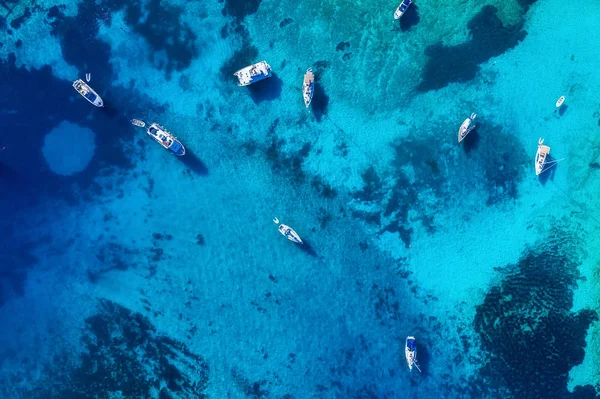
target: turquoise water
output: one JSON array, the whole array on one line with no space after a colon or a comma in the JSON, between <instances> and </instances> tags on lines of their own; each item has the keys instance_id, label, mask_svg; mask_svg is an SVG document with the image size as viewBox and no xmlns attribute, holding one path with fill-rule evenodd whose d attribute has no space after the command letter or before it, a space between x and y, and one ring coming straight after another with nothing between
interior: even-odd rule
<instances>
[{"instance_id":1,"label":"turquoise water","mask_svg":"<svg viewBox=\"0 0 600 399\"><path fill-rule=\"evenodd\" d=\"M598 216L600 103L597 98L600 33L597 1L583 0L571 7L558 0L448 3L418 0L398 23L393 20L396 3L255 1L194 2L149 0L69 2L51 1L31 3L0 2L0 121L0 162L2 250L0 258L0 394L5 398L595 398L600 390L599 279ZM187 148L184 158L173 157L128 121L133 118L155 121L171 130ZM232 72L262 59L273 67L274 77L248 88L237 87ZM87 74L107 108L95 109L73 90L70 82ZM534 158L540 136L558 165L536 179ZM403 348L406 335L416 336L422 373L407 370ZM304 71L313 66L317 86L311 110L304 109L301 88ZM279 235L273 216L293 227L308 244L301 248ZM478 126L460 146L456 140L459 125L473 112ZM554 103L563 94L567 100L558 112Z\"/></svg>"}]
</instances>

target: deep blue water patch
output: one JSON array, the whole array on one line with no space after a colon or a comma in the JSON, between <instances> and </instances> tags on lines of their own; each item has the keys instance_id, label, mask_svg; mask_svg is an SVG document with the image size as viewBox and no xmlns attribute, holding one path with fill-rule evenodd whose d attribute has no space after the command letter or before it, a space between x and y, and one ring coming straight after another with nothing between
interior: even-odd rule
<instances>
[{"instance_id":1,"label":"deep blue water patch","mask_svg":"<svg viewBox=\"0 0 600 399\"><path fill-rule=\"evenodd\" d=\"M28 272L38 262L38 258L33 255L36 246L50 242L50 237L43 237L34 241L26 241L15 237L15 225L3 226L3 231L0 242L0 308L12 297L23 295Z\"/></svg>"},{"instance_id":2,"label":"deep blue water patch","mask_svg":"<svg viewBox=\"0 0 600 399\"><path fill-rule=\"evenodd\" d=\"M192 352L182 343L158 333L147 317L107 300L101 300L98 313L86 319L86 325L81 340L82 351L79 364L73 368L67 363L56 363L47 369L47 382L31 392L41 398L106 398L120 396L131 398L151 398L154 390L165 397L207 398L206 392L209 376L209 366L202 357Z\"/></svg>"},{"instance_id":3,"label":"deep blue water patch","mask_svg":"<svg viewBox=\"0 0 600 399\"><path fill-rule=\"evenodd\" d=\"M572 313L573 293L581 277L578 268L581 256L577 237L561 227L553 227L547 239L534 248L526 251L517 264L498 269L504 274L503 280L488 291L482 304L477 306L474 326L481 339L482 354L484 359L481 373L492 393L497 394L508 390L515 398L575 398L590 392L589 387L579 391L576 396L567 391L568 374L572 367L583 362L587 330L591 323L599 319L597 314L589 309Z\"/></svg>"},{"instance_id":4,"label":"deep blue water patch","mask_svg":"<svg viewBox=\"0 0 600 399\"><path fill-rule=\"evenodd\" d=\"M420 91L426 91L440 89L454 82L466 82L474 78L480 69L479 65L494 57L498 56L515 46L526 37L527 32L523 30L525 10L519 22L511 26L504 26L497 15L498 10L493 6L484 6L481 11L470 20L467 26L472 40L455 46L445 46L441 41L426 48L425 53L429 58L422 71L421 81L417 88Z\"/></svg>"}]
</instances>

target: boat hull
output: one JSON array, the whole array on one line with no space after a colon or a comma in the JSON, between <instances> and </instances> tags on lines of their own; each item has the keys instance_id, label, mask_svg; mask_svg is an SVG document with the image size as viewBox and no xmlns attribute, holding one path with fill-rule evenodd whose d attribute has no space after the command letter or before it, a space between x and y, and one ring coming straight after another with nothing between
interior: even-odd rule
<instances>
[{"instance_id":1,"label":"boat hull","mask_svg":"<svg viewBox=\"0 0 600 399\"><path fill-rule=\"evenodd\" d=\"M394 14L394 19L397 20L401 18L405 13L408 8L412 3L412 0L403 0L401 4L399 5Z\"/></svg>"},{"instance_id":2,"label":"boat hull","mask_svg":"<svg viewBox=\"0 0 600 399\"><path fill-rule=\"evenodd\" d=\"M282 224L279 227L279 229L280 233L286 237L289 240L293 242L301 245L304 244L302 240L298 234L290 227L286 225Z\"/></svg>"},{"instance_id":3,"label":"boat hull","mask_svg":"<svg viewBox=\"0 0 600 399\"><path fill-rule=\"evenodd\" d=\"M93 105L100 108L104 106L102 98L86 83L83 80L79 79L75 81L74 80L73 85L74 89L84 98Z\"/></svg>"},{"instance_id":4,"label":"boat hull","mask_svg":"<svg viewBox=\"0 0 600 399\"><path fill-rule=\"evenodd\" d=\"M303 98L306 108L310 107L314 93L314 75L310 67L306 72L304 76L303 87Z\"/></svg>"},{"instance_id":5,"label":"boat hull","mask_svg":"<svg viewBox=\"0 0 600 399\"><path fill-rule=\"evenodd\" d=\"M416 364L417 354L416 340L413 336L409 336L406 338L405 347L405 355L408 367L411 372L413 368Z\"/></svg>"},{"instance_id":6,"label":"boat hull","mask_svg":"<svg viewBox=\"0 0 600 399\"><path fill-rule=\"evenodd\" d=\"M161 126L156 123L152 123L147 129L147 133L152 139L158 143L164 148L170 151L177 156L181 156L185 155L185 148L181 142L174 136Z\"/></svg>"},{"instance_id":7,"label":"boat hull","mask_svg":"<svg viewBox=\"0 0 600 399\"><path fill-rule=\"evenodd\" d=\"M248 86L268 78L272 77L271 69L270 65L266 61L262 61L240 69L233 74L238 78L238 86Z\"/></svg>"}]
</instances>

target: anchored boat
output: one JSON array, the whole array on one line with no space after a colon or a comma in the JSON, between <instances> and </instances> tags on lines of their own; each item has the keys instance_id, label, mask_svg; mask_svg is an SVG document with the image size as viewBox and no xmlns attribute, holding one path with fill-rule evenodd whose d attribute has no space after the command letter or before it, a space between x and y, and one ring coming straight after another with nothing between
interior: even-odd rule
<instances>
[{"instance_id":1,"label":"anchored boat","mask_svg":"<svg viewBox=\"0 0 600 399\"><path fill-rule=\"evenodd\" d=\"M181 142L173 135L166 130L165 128L156 123L154 123L149 126L147 130L147 134L153 138L157 142L166 149L170 150L173 153L178 156L182 156L185 155L185 149ZM146 123L140 120L134 119L130 122L136 126L145 127Z\"/></svg>"},{"instance_id":2,"label":"anchored boat","mask_svg":"<svg viewBox=\"0 0 600 399\"><path fill-rule=\"evenodd\" d=\"M398 20L402 17L408 8L412 3L412 0L403 0L401 4L399 5L394 14L394 19Z\"/></svg>"},{"instance_id":3,"label":"anchored boat","mask_svg":"<svg viewBox=\"0 0 600 399\"><path fill-rule=\"evenodd\" d=\"M302 240L298 234L290 227L284 224L281 224L279 220L276 217L272 219L274 223L279 225L278 229L281 234L285 236L288 240L292 241L298 244L304 244Z\"/></svg>"},{"instance_id":4,"label":"anchored boat","mask_svg":"<svg viewBox=\"0 0 600 399\"><path fill-rule=\"evenodd\" d=\"M249 85L265 79L271 77L271 68L269 64L265 61L261 61L241 69L235 72L234 74L238 79L238 86L247 86Z\"/></svg>"},{"instance_id":5,"label":"anchored boat","mask_svg":"<svg viewBox=\"0 0 600 399\"><path fill-rule=\"evenodd\" d=\"M405 346L405 355L408 366L411 372L414 365L417 369L421 372L421 371L418 365L417 358L417 352L416 339L412 336L407 336Z\"/></svg>"},{"instance_id":6,"label":"anchored boat","mask_svg":"<svg viewBox=\"0 0 600 399\"><path fill-rule=\"evenodd\" d=\"M303 85L303 97L306 108L308 108L312 100L314 92L314 83L315 79L312 70L312 68L308 68L304 76Z\"/></svg>"},{"instance_id":7,"label":"anchored boat","mask_svg":"<svg viewBox=\"0 0 600 399\"><path fill-rule=\"evenodd\" d=\"M90 103L97 107L103 107L103 101L101 97L86 83L81 79L79 79L73 82L73 86L78 93L86 99Z\"/></svg>"},{"instance_id":8,"label":"anchored boat","mask_svg":"<svg viewBox=\"0 0 600 399\"><path fill-rule=\"evenodd\" d=\"M475 128L476 124L474 123L474 119L475 119L477 115L473 112L470 117L464 120L459 129L458 136L458 141L459 143L464 140L465 137Z\"/></svg>"},{"instance_id":9,"label":"anchored boat","mask_svg":"<svg viewBox=\"0 0 600 399\"><path fill-rule=\"evenodd\" d=\"M536 175L540 175L545 169L546 163L546 159L550 151L550 147L542 144L544 143L544 139L540 138L538 142L538 148L535 159L535 167Z\"/></svg>"}]
</instances>

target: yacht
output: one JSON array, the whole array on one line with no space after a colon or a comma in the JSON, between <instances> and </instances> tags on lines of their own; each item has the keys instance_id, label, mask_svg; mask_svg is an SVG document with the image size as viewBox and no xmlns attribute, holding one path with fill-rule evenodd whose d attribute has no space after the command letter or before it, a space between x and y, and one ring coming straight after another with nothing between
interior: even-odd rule
<instances>
[{"instance_id":1,"label":"yacht","mask_svg":"<svg viewBox=\"0 0 600 399\"><path fill-rule=\"evenodd\" d=\"M398 20L402 17L408 8L412 3L412 0L403 0L401 4L399 5L394 14L394 19Z\"/></svg>"},{"instance_id":2,"label":"yacht","mask_svg":"<svg viewBox=\"0 0 600 399\"><path fill-rule=\"evenodd\" d=\"M274 223L279 225L278 229L281 234L285 236L288 240L292 241L298 244L304 244L302 240L298 234L290 227L284 224L281 224L279 220L276 217L272 219Z\"/></svg>"},{"instance_id":3,"label":"yacht","mask_svg":"<svg viewBox=\"0 0 600 399\"><path fill-rule=\"evenodd\" d=\"M270 77L271 77L271 68L269 64L265 61L261 61L241 69L233 74L238 78L238 86L247 86Z\"/></svg>"},{"instance_id":4,"label":"yacht","mask_svg":"<svg viewBox=\"0 0 600 399\"><path fill-rule=\"evenodd\" d=\"M414 366L418 369L420 373L421 371L418 365L417 358L417 350L416 341L415 337L411 336L407 336L405 346L405 355L408 366L411 372Z\"/></svg>"},{"instance_id":5,"label":"yacht","mask_svg":"<svg viewBox=\"0 0 600 399\"><path fill-rule=\"evenodd\" d=\"M538 141L538 148L535 159L535 169L536 175L540 175L544 170L545 165L546 167L546 160L547 156L550 152L550 146L543 145L544 139L540 138Z\"/></svg>"},{"instance_id":6,"label":"yacht","mask_svg":"<svg viewBox=\"0 0 600 399\"><path fill-rule=\"evenodd\" d=\"M308 68L304 76L303 85L303 97L306 108L308 108L312 100L314 92L314 83L315 79L312 70L312 68Z\"/></svg>"},{"instance_id":7,"label":"yacht","mask_svg":"<svg viewBox=\"0 0 600 399\"><path fill-rule=\"evenodd\" d=\"M470 117L464 120L459 129L458 136L458 141L459 143L464 140L464 139L475 127L474 119L478 116L474 113L472 113Z\"/></svg>"},{"instance_id":8,"label":"yacht","mask_svg":"<svg viewBox=\"0 0 600 399\"><path fill-rule=\"evenodd\" d=\"M79 79L73 82L73 86L77 92L81 95L88 101L92 104L97 107L104 107L103 101L99 95L86 83L81 79Z\"/></svg>"},{"instance_id":9,"label":"yacht","mask_svg":"<svg viewBox=\"0 0 600 399\"><path fill-rule=\"evenodd\" d=\"M185 148L178 139L157 123L154 123L149 126L147 130L147 134L153 138L157 142L166 149L170 150L172 152L177 156L181 156L185 155ZM141 126L137 122L142 122L143 125L145 125L144 121L134 120L131 123L137 126Z\"/></svg>"}]
</instances>

